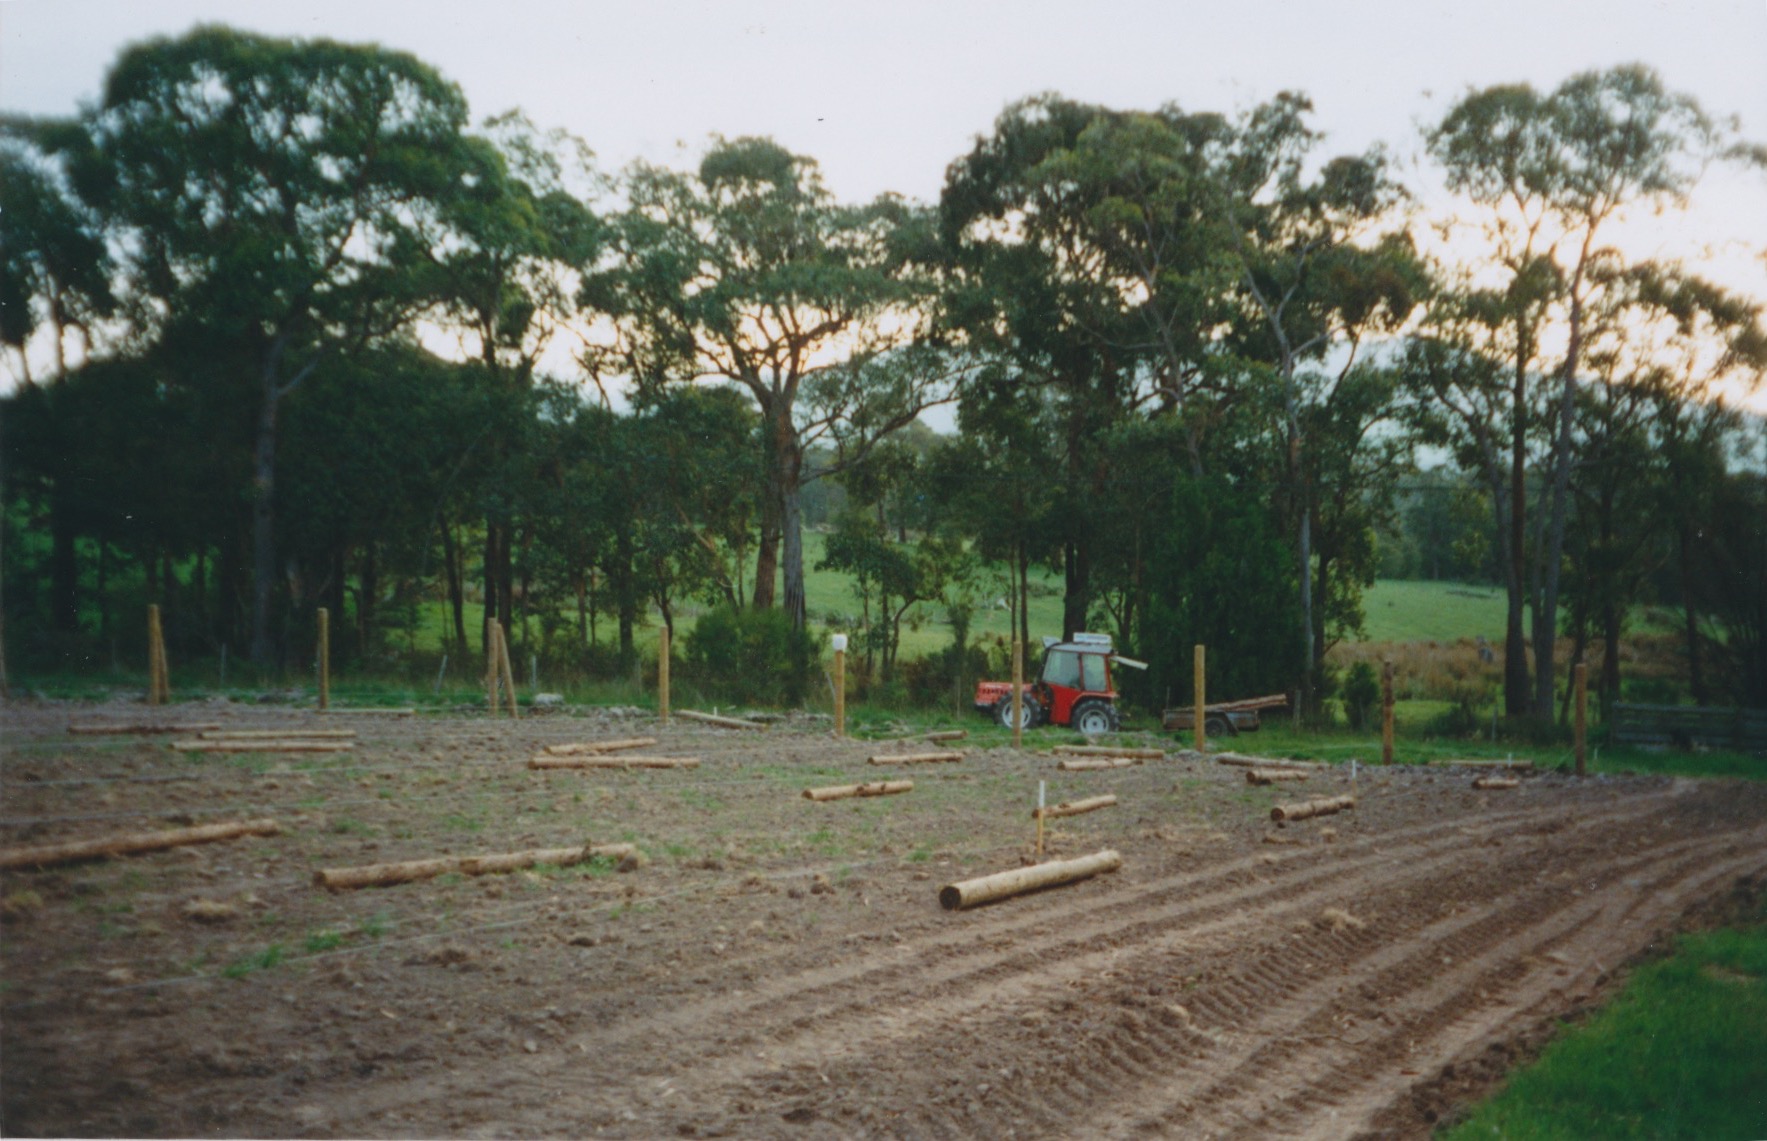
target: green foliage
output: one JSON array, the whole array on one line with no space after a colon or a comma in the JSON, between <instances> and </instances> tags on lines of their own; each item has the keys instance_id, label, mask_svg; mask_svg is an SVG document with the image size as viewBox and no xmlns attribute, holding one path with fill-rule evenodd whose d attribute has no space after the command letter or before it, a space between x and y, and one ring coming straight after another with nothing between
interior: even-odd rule
<instances>
[{"instance_id":1,"label":"green foliage","mask_svg":"<svg viewBox=\"0 0 1767 1141\"><path fill-rule=\"evenodd\" d=\"M807 631L794 628L789 616L780 610L721 606L702 615L686 643L686 657L696 670L700 685L740 701L789 706L801 703L817 656L814 639Z\"/></svg>"},{"instance_id":2,"label":"green foliage","mask_svg":"<svg viewBox=\"0 0 1767 1141\"><path fill-rule=\"evenodd\" d=\"M1382 698L1380 682L1372 663L1357 660L1350 668L1342 686L1341 695L1346 718L1351 729L1359 731L1366 729L1370 724L1373 711Z\"/></svg>"},{"instance_id":3,"label":"green foliage","mask_svg":"<svg viewBox=\"0 0 1767 1141\"><path fill-rule=\"evenodd\" d=\"M1208 695L1212 701L1290 690L1297 672L1301 630L1291 554L1275 530L1267 504L1259 497L1215 479L1184 479L1174 490L1171 512L1148 572L1151 588L1148 634L1141 648L1150 663L1148 682L1155 701L1167 692L1191 693L1194 644L1205 644Z\"/></svg>"}]
</instances>

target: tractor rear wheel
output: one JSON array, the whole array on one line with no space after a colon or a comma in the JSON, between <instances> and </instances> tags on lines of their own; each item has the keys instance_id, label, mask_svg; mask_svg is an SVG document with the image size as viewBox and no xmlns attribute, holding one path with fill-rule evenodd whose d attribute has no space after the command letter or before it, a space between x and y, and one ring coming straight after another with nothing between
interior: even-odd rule
<instances>
[{"instance_id":1,"label":"tractor rear wheel","mask_svg":"<svg viewBox=\"0 0 1767 1141\"><path fill-rule=\"evenodd\" d=\"M1021 700L1020 729L1029 729L1038 724L1042 713L1040 706L1034 697L1029 693L1025 693ZM1013 728L1013 696L1009 693L999 699L995 707L995 716L998 724L1009 729Z\"/></svg>"},{"instance_id":2,"label":"tractor rear wheel","mask_svg":"<svg viewBox=\"0 0 1767 1141\"><path fill-rule=\"evenodd\" d=\"M1085 699L1075 705L1072 714L1072 726L1083 735L1094 736L1116 732L1120 726L1120 715L1116 707L1109 702L1097 699Z\"/></svg>"}]
</instances>

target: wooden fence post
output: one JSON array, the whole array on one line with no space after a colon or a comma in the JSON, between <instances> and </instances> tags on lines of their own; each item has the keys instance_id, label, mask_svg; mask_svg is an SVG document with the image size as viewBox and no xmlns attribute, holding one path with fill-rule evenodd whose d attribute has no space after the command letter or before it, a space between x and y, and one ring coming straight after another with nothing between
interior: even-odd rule
<instances>
[{"instance_id":1,"label":"wooden fence post","mask_svg":"<svg viewBox=\"0 0 1767 1141\"><path fill-rule=\"evenodd\" d=\"M317 612L319 710L323 712L329 709L329 610L321 606Z\"/></svg>"},{"instance_id":2,"label":"wooden fence post","mask_svg":"<svg viewBox=\"0 0 1767 1141\"><path fill-rule=\"evenodd\" d=\"M488 619L485 625L484 645L486 658L486 669L485 682L487 690L489 712L493 717L500 711L500 686L499 682L500 666L499 650L500 636L500 625L497 619Z\"/></svg>"},{"instance_id":3,"label":"wooden fence post","mask_svg":"<svg viewBox=\"0 0 1767 1141\"><path fill-rule=\"evenodd\" d=\"M1205 752L1207 739L1205 726L1206 716L1206 698L1205 647L1201 644L1195 644L1193 652L1194 741L1196 752Z\"/></svg>"},{"instance_id":4,"label":"wooden fence post","mask_svg":"<svg viewBox=\"0 0 1767 1141\"><path fill-rule=\"evenodd\" d=\"M149 673L148 694L148 704L153 705L164 704L169 698L168 665L164 647L160 607L156 604L150 604L148 608Z\"/></svg>"},{"instance_id":5,"label":"wooden fence post","mask_svg":"<svg viewBox=\"0 0 1767 1141\"><path fill-rule=\"evenodd\" d=\"M1576 774L1580 777L1586 776L1587 684L1587 668L1585 663L1579 661L1574 668L1575 703L1574 724L1574 750Z\"/></svg>"},{"instance_id":6,"label":"wooden fence post","mask_svg":"<svg viewBox=\"0 0 1767 1141\"><path fill-rule=\"evenodd\" d=\"M1382 665L1382 765L1389 765L1393 764L1394 726L1394 669L1390 659L1384 659Z\"/></svg>"},{"instance_id":7,"label":"wooden fence post","mask_svg":"<svg viewBox=\"0 0 1767 1141\"><path fill-rule=\"evenodd\" d=\"M844 737L845 711L844 687L845 683L845 655L848 637L844 634L835 634L831 636L834 659L833 671L834 733L836 738Z\"/></svg>"},{"instance_id":8,"label":"wooden fence post","mask_svg":"<svg viewBox=\"0 0 1767 1141\"><path fill-rule=\"evenodd\" d=\"M670 681L671 643L669 627L666 623L659 631L659 654L658 673L659 677L658 696L659 720L665 724L669 723L670 709Z\"/></svg>"}]
</instances>

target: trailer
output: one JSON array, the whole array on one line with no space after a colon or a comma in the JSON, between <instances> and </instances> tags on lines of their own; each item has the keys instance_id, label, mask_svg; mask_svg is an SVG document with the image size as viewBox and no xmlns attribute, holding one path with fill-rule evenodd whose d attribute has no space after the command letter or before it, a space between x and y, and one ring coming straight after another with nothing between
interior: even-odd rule
<instances>
[{"instance_id":1,"label":"trailer","mask_svg":"<svg viewBox=\"0 0 1767 1141\"><path fill-rule=\"evenodd\" d=\"M1209 704L1204 706L1204 731L1208 737L1226 737L1260 729L1260 712L1288 707L1289 699L1287 694L1273 694L1234 701ZM1167 708L1162 715L1162 725L1167 730L1176 732L1195 731L1195 710L1193 706Z\"/></svg>"}]
</instances>

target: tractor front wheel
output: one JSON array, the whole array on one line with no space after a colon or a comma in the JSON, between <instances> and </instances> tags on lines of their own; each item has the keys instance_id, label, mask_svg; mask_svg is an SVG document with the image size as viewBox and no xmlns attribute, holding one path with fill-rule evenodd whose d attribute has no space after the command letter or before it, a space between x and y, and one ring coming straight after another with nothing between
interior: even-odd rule
<instances>
[{"instance_id":1,"label":"tractor front wheel","mask_svg":"<svg viewBox=\"0 0 1767 1141\"><path fill-rule=\"evenodd\" d=\"M1030 729L1039 723L1042 712L1038 702L1029 692L1022 695L1019 729ZM1010 729L1014 728L1013 715L1013 696L1009 693L999 699L995 707L995 716L998 723L1003 727Z\"/></svg>"},{"instance_id":2,"label":"tractor front wheel","mask_svg":"<svg viewBox=\"0 0 1767 1141\"><path fill-rule=\"evenodd\" d=\"M1116 732L1120 726L1120 717L1117 708L1109 702L1096 699L1087 699L1075 704L1072 715L1072 725L1080 733L1089 737Z\"/></svg>"}]
</instances>

